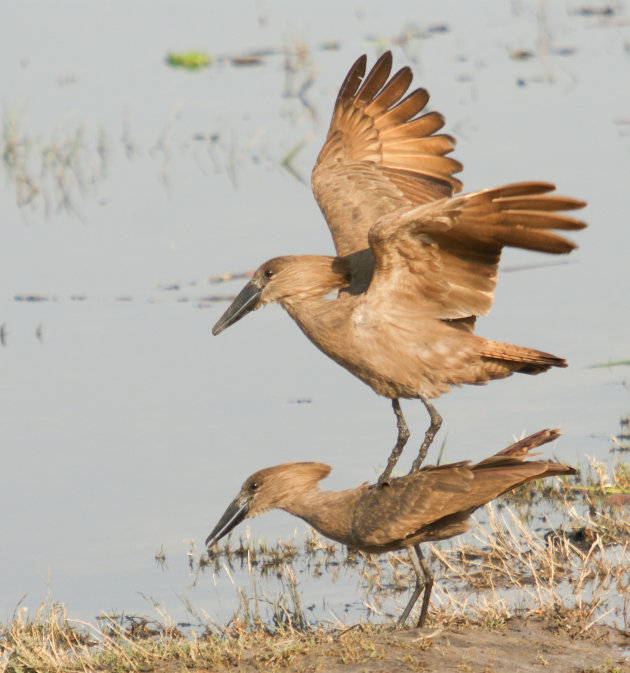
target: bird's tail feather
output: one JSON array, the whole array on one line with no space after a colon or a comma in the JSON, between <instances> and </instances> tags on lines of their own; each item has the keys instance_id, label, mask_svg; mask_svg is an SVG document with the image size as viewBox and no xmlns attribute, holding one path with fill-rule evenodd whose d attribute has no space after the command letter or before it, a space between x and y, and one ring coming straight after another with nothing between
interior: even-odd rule
<instances>
[{"instance_id":1,"label":"bird's tail feather","mask_svg":"<svg viewBox=\"0 0 630 673\"><path fill-rule=\"evenodd\" d=\"M533 349L495 341L486 340L480 351L480 355L489 361L489 365L495 364L499 366L507 367L510 371L535 375L546 371L552 367L567 367L566 360L545 352Z\"/></svg>"}]
</instances>

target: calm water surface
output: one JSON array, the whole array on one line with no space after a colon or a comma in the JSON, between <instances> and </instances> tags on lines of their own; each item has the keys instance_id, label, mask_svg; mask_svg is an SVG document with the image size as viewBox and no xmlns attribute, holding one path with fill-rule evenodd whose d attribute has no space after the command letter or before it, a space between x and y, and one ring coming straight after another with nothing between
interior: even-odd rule
<instances>
[{"instance_id":1,"label":"calm water surface","mask_svg":"<svg viewBox=\"0 0 630 673\"><path fill-rule=\"evenodd\" d=\"M268 257L286 253L331 253L333 245L308 187L280 166L283 156L300 144L293 166L306 182L324 137L337 88L351 63L364 51L372 61L385 48L394 48L395 66L412 65L416 82L432 92L431 104L445 114L468 191L529 178L555 181L560 192L590 202L583 215L591 227L575 236L581 247L562 264L519 271L520 266L550 261L528 253L506 253L492 314L478 324L481 335L551 351L569 359L570 369L457 390L436 403L446 422L437 443L447 439L447 459L480 458L503 447L515 433L560 426L564 436L552 452L561 459L585 464L587 455L612 462L609 439L629 405L625 368L590 369L588 365L630 357L627 201L630 155L630 19L625 5L610 19L578 16L576 3L515 2L457 3L398 3L394 12L382 3L318 3L317 8L289 2L84 4L70 1L57 3L22 2L4 13L0 66L5 137L13 136L20 167L4 162L0 204L3 238L0 267L2 493L3 541L0 553L0 619L9 618L20 601L33 610L48 596L65 603L71 616L91 620L102 611L152 612L146 596L161 602L174 618L185 618L183 598L219 621L237 609L236 589L226 577L201 576L195 587L187 566L190 547L197 550L244 478L257 468L289 460L319 460L335 467L326 487L345 488L375 477L394 442L395 426L390 404L319 353L277 307L256 313L215 340L209 330L227 304L202 300L209 295L233 295L243 283L207 284L209 276L252 269ZM169 69L163 62L167 50L207 50L217 59L211 68L194 73ZM252 535L273 541L305 526L281 512L251 522ZM332 605L358 600L355 583L323 589L304 580L305 603L324 591ZM418 401L403 406L413 433L406 458L409 462L428 420ZM257 67L235 67L220 58L262 48L275 50ZM73 159L42 174L41 155L60 147ZM284 54L304 50L304 64L294 54L295 74L287 77ZM294 94L312 74L306 108ZM163 547L169 569L158 568L153 557ZM510 56L523 49L540 54L524 61Z\"/></svg>"}]
</instances>

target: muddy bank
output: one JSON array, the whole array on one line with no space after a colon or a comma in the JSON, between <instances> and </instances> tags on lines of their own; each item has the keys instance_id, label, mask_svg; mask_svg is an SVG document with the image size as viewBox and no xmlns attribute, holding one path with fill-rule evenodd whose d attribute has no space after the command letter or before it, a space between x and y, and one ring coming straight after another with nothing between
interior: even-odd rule
<instances>
[{"instance_id":1,"label":"muddy bank","mask_svg":"<svg viewBox=\"0 0 630 673\"><path fill-rule=\"evenodd\" d=\"M569 625L559 625L551 619L535 617L515 618L495 628L466 625L396 631L384 628L364 630L352 629L340 634L276 635L247 634L217 650L207 660L202 654L194 670L283 671L298 672L321 671L333 672L376 671L460 671L464 673L527 673L538 671L589 673L621 673L630 670L630 635L609 627L593 627L585 634L573 636ZM160 673L179 670L180 663L163 661L154 668Z\"/></svg>"}]
</instances>

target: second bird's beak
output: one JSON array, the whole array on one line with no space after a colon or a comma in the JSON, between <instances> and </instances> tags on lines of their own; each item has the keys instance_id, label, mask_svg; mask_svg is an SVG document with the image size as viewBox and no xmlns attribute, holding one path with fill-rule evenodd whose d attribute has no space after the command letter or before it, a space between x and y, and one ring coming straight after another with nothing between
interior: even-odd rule
<instances>
[{"instance_id":1,"label":"second bird's beak","mask_svg":"<svg viewBox=\"0 0 630 673\"><path fill-rule=\"evenodd\" d=\"M245 500L239 495L228 507L213 530L207 538L205 543L208 548L216 544L219 540L230 532L242 521L246 518L249 508L249 500Z\"/></svg>"},{"instance_id":2,"label":"second bird's beak","mask_svg":"<svg viewBox=\"0 0 630 673\"><path fill-rule=\"evenodd\" d=\"M232 303L214 326L212 330L213 335L217 335L226 328L239 320L247 314L258 307L262 288L255 285L251 281L243 287Z\"/></svg>"}]
</instances>

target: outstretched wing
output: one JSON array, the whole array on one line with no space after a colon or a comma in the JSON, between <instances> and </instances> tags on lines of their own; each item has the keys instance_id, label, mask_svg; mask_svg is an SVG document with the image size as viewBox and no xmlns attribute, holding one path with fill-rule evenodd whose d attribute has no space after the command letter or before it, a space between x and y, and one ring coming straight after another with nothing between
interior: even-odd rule
<instances>
[{"instance_id":1,"label":"outstretched wing","mask_svg":"<svg viewBox=\"0 0 630 673\"><path fill-rule=\"evenodd\" d=\"M366 65L366 55L360 57L351 68L338 94L327 138L312 173L313 193L328 223L339 257L368 248L368 230L379 218L400 208L422 204L449 196L461 189L461 182L451 176L462 169L461 163L444 156L454 148L454 139L447 135L434 135L444 124L443 118L437 111L417 116L426 106L430 95L423 89L417 89L402 99L412 80L411 70L406 66L388 80L392 65L391 51L382 55L362 83Z\"/></svg>"},{"instance_id":2,"label":"outstretched wing","mask_svg":"<svg viewBox=\"0 0 630 673\"><path fill-rule=\"evenodd\" d=\"M369 232L369 241L375 260L375 271L368 289L368 297L377 301L387 300L388 304L413 302L416 312L431 318L454 320L487 314L491 306L502 247L509 246L556 254L567 253L576 247L574 243L550 230L577 230L587 226L580 221L559 212L583 207L586 203L570 198L548 194L555 186L546 183L524 182L440 200L426 205L400 210L382 218ZM462 326L472 329L473 321Z\"/></svg>"}]
</instances>

